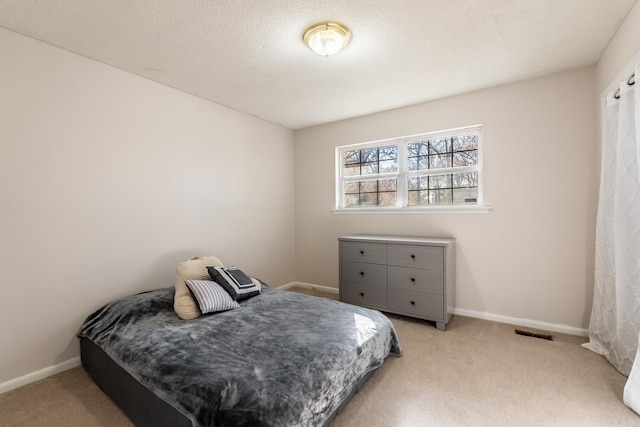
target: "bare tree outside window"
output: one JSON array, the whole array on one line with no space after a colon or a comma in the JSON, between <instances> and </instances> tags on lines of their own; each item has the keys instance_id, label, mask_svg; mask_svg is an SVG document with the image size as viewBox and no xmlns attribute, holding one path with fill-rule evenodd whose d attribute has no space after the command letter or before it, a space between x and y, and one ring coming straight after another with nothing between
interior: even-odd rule
<instances>
[{"instance_id":1,"label":"bare tree outside window","mask_svg":"<svg viewBox=\"0 0 640 427\"><path fill-rule=\"evenodd\" d=\"M480 149L481 127L475 127L413 136L389 141L342 147L337 150L339 157L340 170L337 186L340 196L339 208L383 207L381 208L422 207L445 205L479 205L481 196L481 176Z\"/></svg>"}]
</instances>

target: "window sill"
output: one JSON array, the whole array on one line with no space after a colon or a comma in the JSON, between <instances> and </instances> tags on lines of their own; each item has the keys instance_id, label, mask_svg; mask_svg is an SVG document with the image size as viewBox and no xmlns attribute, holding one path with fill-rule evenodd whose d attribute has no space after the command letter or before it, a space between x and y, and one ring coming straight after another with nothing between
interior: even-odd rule
<instances>
[{"instance_id":1,"label":"window sill","mask_svg":"<svg viewBox=\"0 0 640 427\"><path fill-rule=\"evenodd\" d=\"M393 207L387 208L356 208L330 209L330 212L335 215L352 215L363 214L368 215L372 214L393 215L421 215L444 214L487 214L492 210L491 206L485 205L483 206L441 206L419 207L411 207L397 208Z\"/></svg>"}]
</instances>

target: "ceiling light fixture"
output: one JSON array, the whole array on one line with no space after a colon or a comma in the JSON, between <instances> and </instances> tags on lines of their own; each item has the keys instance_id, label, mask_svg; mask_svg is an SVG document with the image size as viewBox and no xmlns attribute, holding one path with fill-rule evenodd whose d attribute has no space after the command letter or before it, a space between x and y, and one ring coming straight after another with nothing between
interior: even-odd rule
<instances>
[{"instance_id":1,"label":"ceiling light fixture","mask_svg":"<svg viewBox=\"0 0 640 427\"><path fill-rule=\"evenodd\" d=\"M351 39L351 32L348 28L341 24L333 22L325 22L311 26L304 32L303 37L304 43L315 53L322 56L330 56L335 54L347 45Z\"/></svg>"}]
</instances>

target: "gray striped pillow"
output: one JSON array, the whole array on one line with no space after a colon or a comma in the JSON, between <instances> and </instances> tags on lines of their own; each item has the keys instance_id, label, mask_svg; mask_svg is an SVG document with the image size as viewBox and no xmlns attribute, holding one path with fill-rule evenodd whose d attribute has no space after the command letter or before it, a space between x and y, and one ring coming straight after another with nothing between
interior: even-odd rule
<instances>
[{"instance_id":1,"label":"gray striped pillow","mask_svg":"<svg viewBox=\"0 0 640 427\"><path fill-rule=\"evenodd\" d=\"M186 280L185 283L194 296L202 313L211 313L229 310L241 307L220 285L213 281L201 280Z\"/></svg>"}]
</instances>

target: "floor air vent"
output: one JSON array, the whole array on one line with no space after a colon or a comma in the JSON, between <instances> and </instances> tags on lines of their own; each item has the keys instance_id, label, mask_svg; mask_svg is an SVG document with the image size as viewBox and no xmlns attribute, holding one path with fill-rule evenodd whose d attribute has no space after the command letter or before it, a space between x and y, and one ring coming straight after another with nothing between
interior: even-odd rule
<instances>
[{"instance_id":1,"label":"floor air vent","mask_svg":"<svg viewBox=\"0 0 640 427\"><path fill-rule=\"evenodd\" d=\"M537 333L515 329L515 333L519 335L521 335L531 337L548 340L553 340L552 336L550 335L545 334Z\"/></svg>"}]
</instances>

